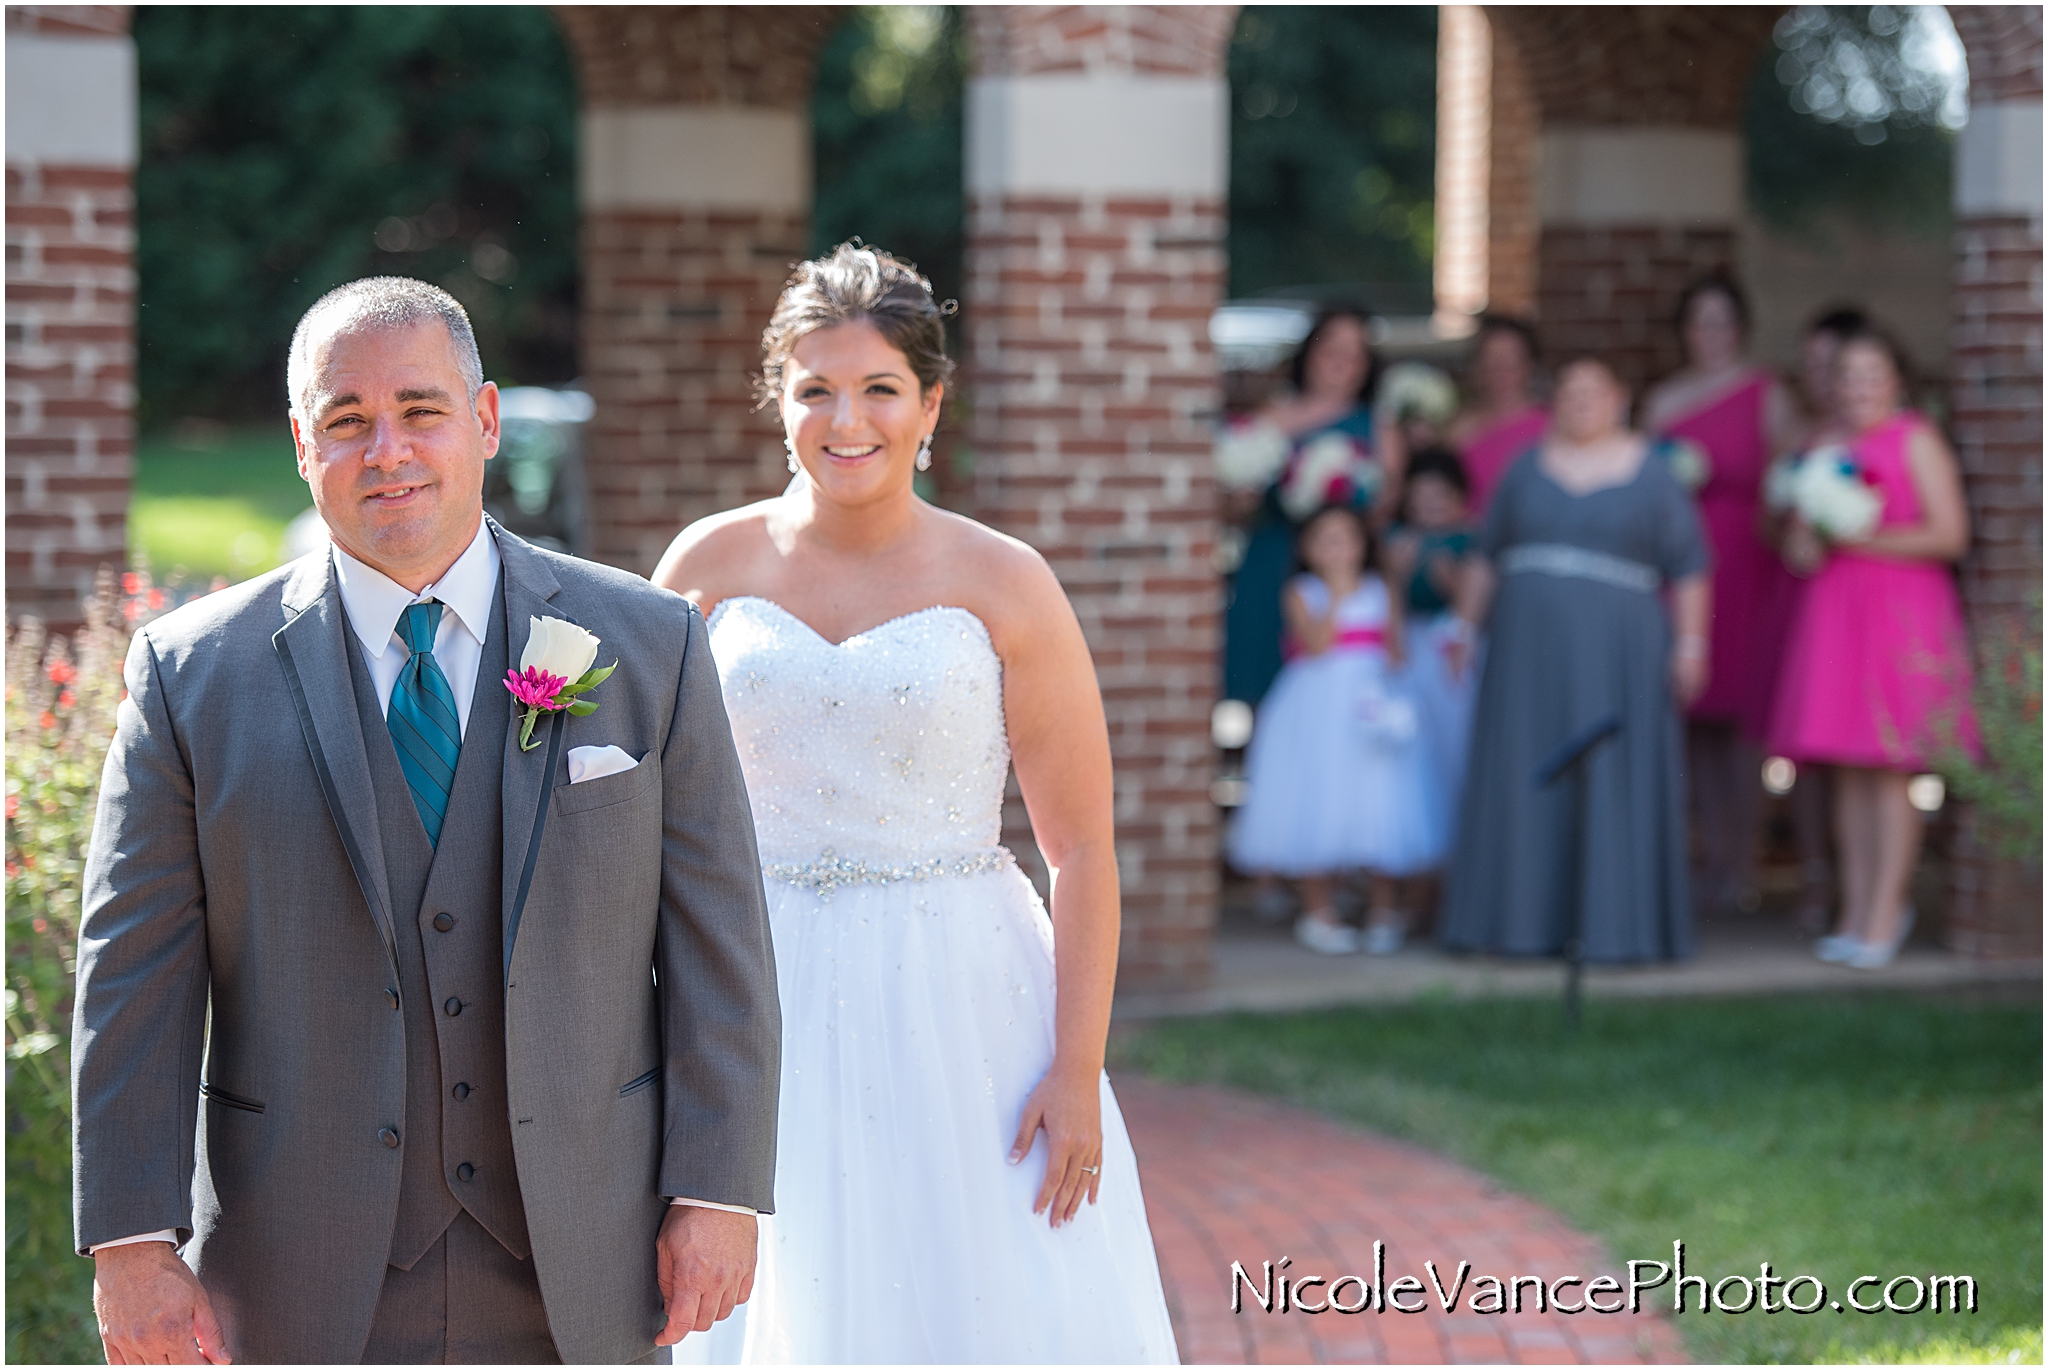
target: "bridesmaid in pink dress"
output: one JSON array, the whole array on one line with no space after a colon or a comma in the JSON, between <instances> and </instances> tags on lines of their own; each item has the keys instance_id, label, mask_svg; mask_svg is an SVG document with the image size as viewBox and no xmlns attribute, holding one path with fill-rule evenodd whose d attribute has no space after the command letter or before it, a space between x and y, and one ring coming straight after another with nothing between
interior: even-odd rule
<instances>
[{"instance_id":1,"label":"bridesmaid in pink dress","mask_svg":"<svg viewBox=\"0 0 2048 1370\"><path fill-rule=\"evenodd\" d=\"M1838 932L1816 946L1818 956L1858 968L1887 965L1912 927L1908 888L1925 825L1908 800L1908 781L1953 746L1975 754L1978 730L1970 707L1969 652L1959 598L1950 567L1969 547L1968 517L1957 460L1939 433L1919 414L1904 409L1904 363L1895 345L1873 330L1845 339L1837 358L1836 402L1856 460L1885 501L1877 529L1860 543L1830 546L1802 521L1792 520L1784 545L1785 562L1808 580L1796 610L1772 712L1769 739L1772 750L1799 763L1832 765L1843 910Z\"/></svg>"},{"instance_id":2,"label":"bridesmaid in pink dress","mask_svg":"<svg viewBox=\"0 0 2048 1370\"><path fill-rule=\"evenodd\" d=\"M1539 443L1549 424L1549 414L1534 396L1537 364L1536 337L1530 325L1504 315L1482 315L1475 339L1467 389L1468 402L1450 428L1449 442L1460 458L1469 483L1468 515L1475 526L1483 521L1488 498L1513 460Z\"/></svg>"},{"instance_id":3,"label":"bridesmaid in pink dress","mask_svg":"<svg viewBox=\"0 0 2048 1370\"><path fill-rule=\"evenodd\" d=\"M1759 536L1760 484L1773 457L1797 436L1794 408L1772 371L1750 364L1743 355L1748 309L1736 283L1716 272L1694 282L1680 299L1678 324L1687 364L1648 393L1643 427L1662 438L1689 440L1707 456L1706 481L1693 493L1712 549L1713 615L1707 687L1688 712L1688 775L1701 855L1698 887L1704 909L1756 908L1754 862L1762 811L1761 750L1794 589L1774 549Z\"/></svg>"}]
</instances>

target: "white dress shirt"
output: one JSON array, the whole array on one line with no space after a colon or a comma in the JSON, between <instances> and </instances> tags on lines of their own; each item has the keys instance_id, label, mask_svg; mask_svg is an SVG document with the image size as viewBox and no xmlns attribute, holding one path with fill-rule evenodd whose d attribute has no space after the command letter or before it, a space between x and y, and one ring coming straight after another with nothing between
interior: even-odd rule
<instances>
[{"instance_id":1,"label":"white dress shirt","mask_svg":"<svg viewBox=\"0 0 2048 1370\"><path fill-rule=\"evenodd\" d=\"M461 556L438 580L416 594L334 544L332 554L343 605L350 625L363 646L381 709L387 712L392 691L411 654L395 630L406 608L432 599L444 604L432 651L455 697L460 731L465 737L483 649L491 626L491 611L501 564L500 554L486 524L480 519L477 533ZM177 1242L175 1231L169 1229L97 1244L90 1251L145 1241ZM752 1208L678 1197L670 1202L754 1215Z\"/></svg>"},{"instance_id":2,"label":"white dress shirt","mask_svg":"<svg viewBox=\"0 0 2048 1370\"><path fill-rule=\"evenodd\" d=\"M407 607L434 599L444 605L432 651L454 695L460 730L465 736L484 644L487 639L501 559L495 541L480 518L477 533L463 553L439 579L416 594L335 545L332 552L340 593L350 625L363 646L381 710L388 711L391 693L411 654L395 630Z\"/></svg>"}]
</instances>

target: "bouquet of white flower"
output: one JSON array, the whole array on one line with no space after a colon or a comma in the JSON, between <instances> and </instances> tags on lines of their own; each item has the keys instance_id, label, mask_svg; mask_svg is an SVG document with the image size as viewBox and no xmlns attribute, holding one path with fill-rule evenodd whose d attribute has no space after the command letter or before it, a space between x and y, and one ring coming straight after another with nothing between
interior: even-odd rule
<instances>
[{"instance_id":1,"label":"bouquet of white flower","mask_svg":"<svg viewBox=\"0 0 2048 1370\"><path fill-rule=\"evenodd\" d=\"M1213 449L1216 473L1220 485L1227 491L1262 491L1280 473L1290 453L1291 445L1285 433L1273 424L1261 418L1225 425L1217 434Z\"/></svg>"},{"instance_id":2,"label":"bouquet of white flower","mask_svg":"<svg viewBox=\"0 0 2048 1370\"><path fill-rule=\"evenodd\" d=\"M1404 361L1389 367L1379 385L1375 407L1399 422L1416 416L1437 427L1446 424L1455 416L1458 405L1457 389L1451 379L1440 369L1422 362Z\"/></svg>"},{"instance_id":3,"label":"bouquet of white flower","mask_svg":"<svg viewBox=\"0 0 2048 1370\"><path fill-rule=\"evenodd\" d=\"M1368 449L1348 435L1333 430L1313 440L1304 447L1282 481L1278 497L1284 513L1298 524L1327 504L1346 504L1369 509L1382 483L1383 471Z\"/></svg>"},{"instance_id":4,"label":"bouquet of white flower","mask_svg":"<svg viewBox=\"0 0 2048 1370\"><path fill-rule=\"evenodd\" d=\"M1777 512L1793 512L1823 537L1838 544L1861 542L1875 529L1883 507L1882 494L1866 482L1849 449L1837 444L1830 444L1775 461L1766 474L1763 492L1767 506Z\"/></svg>"}]
</instances>

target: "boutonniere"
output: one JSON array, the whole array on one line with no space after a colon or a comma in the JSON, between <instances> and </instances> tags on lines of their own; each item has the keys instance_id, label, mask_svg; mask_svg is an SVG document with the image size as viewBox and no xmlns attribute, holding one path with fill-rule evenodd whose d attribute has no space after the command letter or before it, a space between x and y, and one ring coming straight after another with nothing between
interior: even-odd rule
<instances>
[{"instance_id":1,"label":"boutonniere","mask_svg":"<svg viewBox=\"0 0 2048 1370\"><path fill-rule=\"evenodd\" d=\"M541 714L565 711L580 717L596 711L597 702L580 697L607 679L616 669L618 664L592 670L600 640L577 625L555 617L530 618L530 634L517 670L508 670L505 686L524 707L519 739L522 752L538 745L531 735Z\"/></svg>"}]
</instances>

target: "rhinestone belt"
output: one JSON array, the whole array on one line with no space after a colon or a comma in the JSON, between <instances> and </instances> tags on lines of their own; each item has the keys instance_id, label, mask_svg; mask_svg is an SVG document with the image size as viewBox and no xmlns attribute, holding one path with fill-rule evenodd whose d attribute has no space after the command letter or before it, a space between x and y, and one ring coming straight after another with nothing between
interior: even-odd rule
<instances>
[{"instance_id":1,"label":"rhinestone belt","mask_svg":"<svg viewBox=\"0 0 2048 1370\"><path fill-rule=\"evenodd\" d=\"M1636 561L1573 545L1553 543L1530 543L1513 546L1500 559L1501 571L1508 575L1531 573L1586 579L1641 592L1655 592L1661 584L1661 577L1656 568Z\"/></svg>"},{"instance_id":2,"label":"rhinestone belt","mask_svg":"<svg viewBox=\"0 0 2048 1370\"><path fill-rule=\"evenodd\" d=\"M764 863L763 877L807 889L827 899L840 887L855 885L883 885L975 876L1015 866L1015 858L1007 848L997 846L964 856L934 858L911 864L878 864L840 856L827 847L814 862L802 863Z\"/></svg>"}]
</instances>

